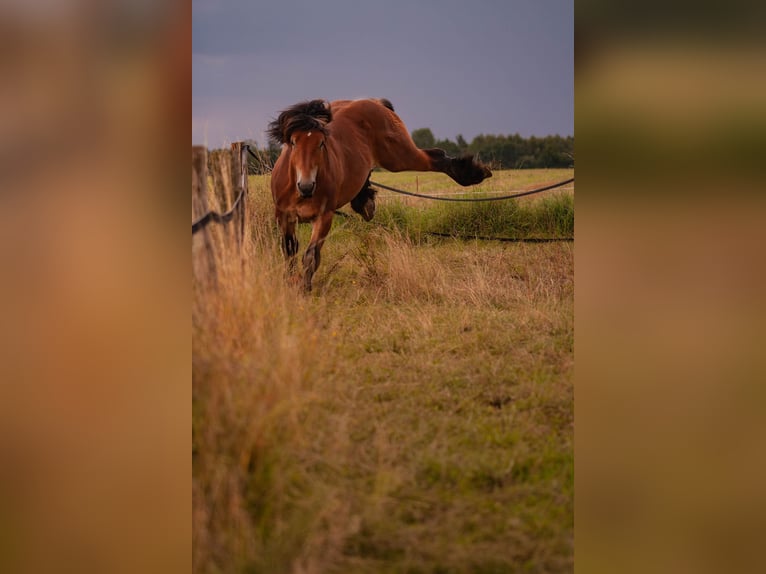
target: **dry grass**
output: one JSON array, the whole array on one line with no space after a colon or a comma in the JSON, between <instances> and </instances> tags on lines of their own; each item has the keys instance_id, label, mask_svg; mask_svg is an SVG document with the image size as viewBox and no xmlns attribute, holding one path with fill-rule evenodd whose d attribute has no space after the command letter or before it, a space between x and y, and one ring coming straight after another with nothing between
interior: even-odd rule
<instances>
[{"instance_id":1,"label":"dry grass","mask_svg":"<svg viewBox=\"0 0 766 574\"><path fill-rule=\"evenodd\" d=\"M271 208L266 178L251 178L251 207L257 220L244 273L238 267L221 269L215 291L196 284L193 318L194 571L199 572L491 572L571 570L573 559L572 439L573 427L573 250L571 244L498 244L445 241L419 243L405 233L353 220L338 220L327 243L311 297L285 285L281 260L270 218ZM305 248L307 228L300 231Z\"/></svg>"}]
</instances>

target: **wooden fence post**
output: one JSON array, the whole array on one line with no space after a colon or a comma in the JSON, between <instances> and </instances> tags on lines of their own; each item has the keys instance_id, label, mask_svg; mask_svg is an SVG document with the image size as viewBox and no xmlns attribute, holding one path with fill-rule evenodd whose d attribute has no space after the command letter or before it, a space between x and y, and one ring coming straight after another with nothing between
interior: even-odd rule
<instances>
[{"instance_id":1,"label":"wooden fence post","mask_svg":"<svg viewBox=\"0 0 766 574\"><path fill-rule=\"evenodd\" d=\"M248 190L247 171L247 145L240 142L233 143L230 150L217 150L209 153L204 146L192 146L192 235L199 233L200 238L192 243L194 276L207 282L217 282L216 273L221 271L230 259L228 254L234 251L238 251L243 267L246 261L247 197ZM208 174L212 182L212 193L208 194ZM221 261L215 261L216 257L222 257ZM227 225L233 221L233 225Z\"/></svg>"},{"instance_id":2,"label":"wooden fence post","mask_svg":"<svg viewBox=\"0 0 766 574\"><path fill-rule=\"evenodd\" d=\"M208 212L207 169L207 149L202 146L192 146L192 222L203 216ZM215 258L210 236L208 229L202 229L199 233L192 235L192 268L193 276L202 282L215 281Z\"/></svg>"},{"instance_id":3,"label":"wooden fence post","mask_svg":"<svg viewBox=\"0 0 766 574\"><path fill-rule=\"evenodd\" d=\"M248 166L247 155L248 145L241 142L236 142L231 145L232 176L233 188L237 196L241 190L243 194L242 199L234 215L235 235L236 233L238 248L244 265L245 260L244 245L245 247L246 229L248 187L247 166Z\"/></svg>"}]
</instances>

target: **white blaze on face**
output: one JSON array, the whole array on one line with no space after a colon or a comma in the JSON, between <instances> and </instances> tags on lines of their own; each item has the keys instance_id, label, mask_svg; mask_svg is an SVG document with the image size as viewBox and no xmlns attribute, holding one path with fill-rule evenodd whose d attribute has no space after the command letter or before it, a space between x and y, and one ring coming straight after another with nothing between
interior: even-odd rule
<instances>
[{"instance_id":1,"label":"white blaze on face","mask_svg":"<svg viewBox=\"0 0 766 574\"><path fill-rule=\"evenodd\" d=\"M318 169L317 165L311 169L309 182L315 182ZM296 176L298 184L304 183L303 175L302 171L298 168L296 168Z\"/></svg>"},{"instance_id":2,"label":"white blaze on face","mask_svg":"<svg viewBox=\"0 0 766 574\"><path fill-rule=\"evenodd\" d=\"M296 176L298 184L315 183L318 169L318 166L314 166L310 171L308 180L304 180L303 173L300 169L296 167ZM307 132L306 137L311 137L313 132Z\"/></svg>"}]
</instances>

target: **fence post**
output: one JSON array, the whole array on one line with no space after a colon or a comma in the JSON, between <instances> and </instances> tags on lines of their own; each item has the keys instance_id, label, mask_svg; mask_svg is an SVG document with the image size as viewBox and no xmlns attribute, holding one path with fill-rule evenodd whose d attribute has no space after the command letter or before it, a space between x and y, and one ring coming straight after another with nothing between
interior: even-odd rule
<instances>
[{"instance_id":1,"label":"fence post","mask_svg":"<svg viewBox=\"0 0 766 574\"><path fill-rule=\"evenodd\" d=\"M248 145L241 142L236 142L231 145L232 177L233 188L237 196L242 189L243 195L242 199L234 215L235 230L237 241L237 245L244 265L245 259L244 247L245 243L248 188L247 165L248 167L247 155Z\"/></svg>"},{"instance_id":2,"label":"fence post","mask_svg":"<svg viewBox=\"0 0 766 574\"><path fill-rule=\"evenodd\" d=\"M232 188L236 186L233 178L231 153L229 149L213 150L208 155L208 166L212 188L210 196L214 203L213 209L222 214L227 212L231 207L237 192ZM229 223L224 222L215 226L215 230L211 231L213 241L219 256L225 260L227 255L233 248L236 232Z\"/></svg>"},{"instance_id":3,"label":"fence post","mask_svg":"<svg viewBox=\"0 0 766 574\"><path fill-rule=\"evenodd\" d=\"M207 169L207 149L203 146L192 146L192 222L208 213ZM214 253L208 229L203 229L198 233L192 236L192 275L202 282L214 281L216 270Z\"/></svg>"}]
</instances>

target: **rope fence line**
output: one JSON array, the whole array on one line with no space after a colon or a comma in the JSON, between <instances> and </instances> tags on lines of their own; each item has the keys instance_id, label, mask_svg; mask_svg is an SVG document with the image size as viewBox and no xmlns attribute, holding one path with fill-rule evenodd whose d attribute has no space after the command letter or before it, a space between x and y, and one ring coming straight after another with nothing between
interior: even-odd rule
<instances>
[{"instance_id":1,"label":"rope fence line","mask_svg":"<svg viewBox=\"0 0 766 574\"><path fill-rule=\"evenodd\" d=\"M560 182L535 189L512 194L503 196L475 198L458 198L428 195L405 191L369 180L369 184L390 191L401 194L426 199L443 201L464 202L476 202L497 201L522 197L561 187L570 183L574 182L574 177Z\"/></svg>"},{"instance_id":2,"label":"rope fence line","mask_svg":"<svg viewBox=\"0 0 766 574\"><path fill-rule=\"evenodd\" d=\"M464 196L466 192L461 190L455 191L443 191L433 192L429 194L432 197ZM375 198L381 198L386 199L395 198L397 194L383 190L379 190ZM496 194L507 193L506 191L500 190L484 190L476 193L487 194ZM570 192L574 190L574 186L566 186L559 188L559 191L566 192Z\"/></svg>"},{"instance_id":3,"label":"rope fence line","mask_svg":"<svg viewBox=\"0 0 766 574\"><path fill-rule=\"evenodd\" d=\"M265 163L264 158L260 156L253 152L249 145L246 144L242 146L244 147L249 155L260 164L262 165Z\"/></svg>"},{"instance_id":4,"label":"rope fence line","mask_svg":"<svg viewBox=\"0 0 766 574\"><path fill-rule=\"evenodd\" d=\"M221 223L227 223L232 220L241 208L240 228L238 235L238 239L242 239L244 235L245 211L244 198L247 192L247 169L245 164L243 151L247 151L251 155L255 157L249 145L238 142L232 145L232 154L239 173L238 183L232 172L232 183L234 188L239 190L238 194L231 207L226 213L219 213L213 210L208 211L198 219L192 223L192 235L200 231L212 222ZM203 170L198 176L199 180L207 177L207 171Z\"/></svg>"},{"instance_id":5,"label":"rope fence line","mask_svg":"<svg viewBox=\"0 0 766 574\"><path fill-rule=\"evenodd\" d=\"M193 234L205 228L210 222L225 223L232 219L245 194L245 189L241 187L239 193L230 210L222 214L214 211L209 211L192 224L192 234Z\"/></svg>"}]
</instances>

